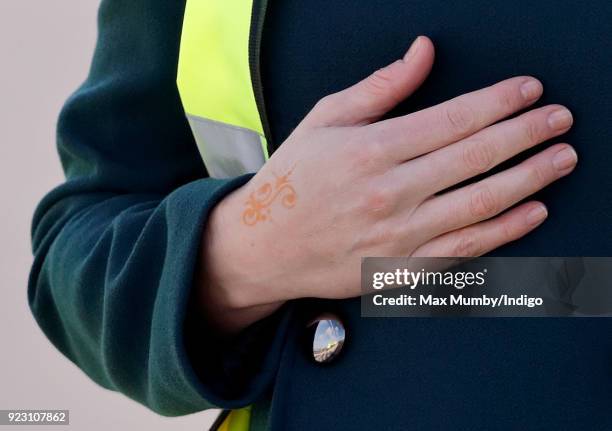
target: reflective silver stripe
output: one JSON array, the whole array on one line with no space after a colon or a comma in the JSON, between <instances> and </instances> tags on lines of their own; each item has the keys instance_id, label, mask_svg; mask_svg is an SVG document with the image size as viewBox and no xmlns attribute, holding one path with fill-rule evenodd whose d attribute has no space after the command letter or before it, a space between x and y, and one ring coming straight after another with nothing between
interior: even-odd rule
<instances>
[{"instance_id":1,"label":"reflective silver stripe","mask_svg":"<svg viewBox=\"0 0 612 431\"><path fill-rule=\"evenodd\" d=\"M262 136L254 131L236 126L222 123L189 114L186 114L199 150L210 177L217 178L227 178L258 171L265 162L265 157L262 146Z\"/></svg>"}]
</instances>

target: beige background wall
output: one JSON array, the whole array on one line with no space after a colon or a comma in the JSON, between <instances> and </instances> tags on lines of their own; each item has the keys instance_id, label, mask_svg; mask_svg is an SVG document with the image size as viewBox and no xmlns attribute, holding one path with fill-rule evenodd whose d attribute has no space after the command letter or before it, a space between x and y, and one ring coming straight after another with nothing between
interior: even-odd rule
<instances>
[{"instance_id":1,"label":"beige background wall","mask_svg":"<svg viewBox=\"0 0 612 431\"><path fill-rule=\"evenodd\" d=\"M88 379L80 370L59 354L44 337L29 313L26 297L26 281L30 263L29 226L35 205L46 192L63 180L54 145L55 122L62 103L86 76L96 36L96 13L99 0L0 0L0 295L0 409L69 409L71 413L71 426L35 427L36 429L105 430L203 430L214 418L217 412L211 411L185 417L172 419L160 417L121 395L102 389ZM2 430L22 430L35 428L1 426Z\"/></svg>"}]
</instances>

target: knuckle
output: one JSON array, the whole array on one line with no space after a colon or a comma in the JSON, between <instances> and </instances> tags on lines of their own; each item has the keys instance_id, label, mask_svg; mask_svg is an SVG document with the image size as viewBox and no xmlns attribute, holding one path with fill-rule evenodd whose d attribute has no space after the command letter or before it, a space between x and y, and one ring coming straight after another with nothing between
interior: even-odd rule
<instances>
[{"instance_id":1,"label":"knuckle","mask_svg":"<svg viewBox=\"0 0 612 431\"><path fill-rule=\"evenodd\" d=\"M474 127L476 123L476 119L474 111L468 104L457 98L453 103L450 103L444 112L444 119L453 134L462 136L470 132Z\"/></svg>"},{"instance_id":2,"label":"knuckle","mask_svg":"<svg viewBox=\"0 0 612 431\"><path fill-rule=\"evenodd\" d=\"M378 223L375 227L370 233L371 236L372 244L380 245L384 245L388 247L394 245L392 244L397 244L399 236L395 229L387 223Z\"/></svg>"},{"instance_id":3,"label":"knuckle","mask_svg":"<svg viewBox=\"0 0 612 431\"><path fill-rule=\"evenodd\" d=\"M372 187L365 193L364 208L368 213L378 213L385 214L389 209L393 207L394 202L394 198L393 194L388 187L384 187L377 185Z\"/></svg>"},{"instance_id":4,"label":"knuckle","mask_svg":"<svg viewBox=\"0 0 612 431\"><path fill-rule=\"evenodd\" d=\"M502 238L502 242L508 242L517 239L519 235L518 236L518 231L515 226L515 225L507 221L506 221L501 224L500 229L500 233Z\"/></svg>"},{"instance_id":5,"label":"knuckle","mask_svg":"<svg viewBox=\"0 0 612 431\"><path fill-rule=\"evenodd\" d=\"M350 145L350 149L348 152L348 156L351 162L351 165L356 168L367 168L373 164L376 160L376 151L375 149L376 145L372 143L365 143L361 142Z\"/></svg>"},{"instance_id":6,"label":"knuckle","mask_svg":"<svg viewBox=\"0 0 612 431\"><path fill-rule=\"evenodd\" d=\"M455 243L452 248L452 257L468 257L477 256L481 254L482 250L482 243L480 239L474 233L469 231L466 231L459 234L457 239Z\"/></svg>"},{"instance_id":7,"label":"knuckle","mask_svg":"<svg viewBox=\"0 0 612 431\"><path fill-rule=\"evenodd\" d=\"M550 176L549 171L543 164L539 163L531 163L529 167L529 173L530 183L534 185L534 188L539 189L545 186L549 181Z\"/></svg>"},{"instance_id":8,"label":"knuckle","mask_svg":"<svg viewBox=\"0 0 612 431\"><path fill-rule=\"evenodd\" d=\"M372 224L371 228L357 233L352 248L362 250L376 250L375 255L394 255L398 254L397 247L400 242L401 234L395 227L390 225L386 220L380 220Z\"/></svg>"},{"instance_id":9,"label":"knuckle","mask_svg":"<svg viewBox=\"0 0 612 431\"><path fill-rule=\"evenodd\" d=\"M393 77L392 68L388 66L377 70L369 76L365 82L367 90L372 94L379 95L388 91L393 84Z\"/></svg>"},{"instance_id":10,"label":"knuckle","mask_svg":"<svg viewBox=\"0 0 612 431\"><path fill-rule=\"evenodd\" d=\"M509 86L507 85L499 91L498 96L498 102L503 112L513 112L516 108L518 104L519 96L517 90L514 86Z\"/></svg>"},{"instance_id":11,"label":"knuckle","mask_svg":"<svg viewBox=\"0 0 612 431\"><path fill-rule=\"evenodd\" d=\"M356 135L348 145L347 155L352 165L356 168L368 168L379 165L385 158L385 149L382 141L374 135L368 137L367 142L362 135Z\"/></svg>"},{"instance_id":12,"label":"knuckle","mask_svg":"<svg viewBox=\"0 0 612 431\"><path fill-rule=\"evenodd\" d=\"M492 168L495 158L495 150L492 144L483 140L473 140L465 145L463 149L463 160L468 169L475 174L478 174L486 172Z\"/></svg>"},{"instance_id":13,"label":"knuckle","mask_svg":"<svg viewBox=\"0 0 612 431\"><path fill-rule=\"evenodd\" d=\"M472 216L478 219L488 218L498 213L498 205L497 200L488 186L483 185L474 189L471 194L469 204L469 211Z\"/></svg>"},{"instance_id":14,"label":"knuckle","mask_svg":"<svg viewBox=\"0 0 612 431\"><path fill-rule=\"evenodd\" d=\"M527 142L533 143L538 141L540 136L540 131L537 122L530 120L525 120L523 123L523 133L525 138Z\"/></svg>"}]
</instances>

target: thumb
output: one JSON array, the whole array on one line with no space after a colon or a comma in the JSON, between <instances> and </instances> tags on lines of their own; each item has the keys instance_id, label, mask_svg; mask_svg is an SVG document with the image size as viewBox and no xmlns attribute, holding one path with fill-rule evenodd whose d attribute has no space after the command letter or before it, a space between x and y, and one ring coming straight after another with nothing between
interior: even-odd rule
<instances>
[{"instance_id":1,"label":"thumb","mask_svg":"<svg viewBox=\"0 0 612 431\"><path fill-rule=\"evenodd\" d=\"M365 79L350 87L321 99L304 120L310 126L316 127L333 126L353 126L371 123L375 121L411 94L421 85L428 75L432 67L434 59L434 46L430 39L425 36L419 36L413 43L403 58L373 73Z\"/></svg>"}]
</instances>

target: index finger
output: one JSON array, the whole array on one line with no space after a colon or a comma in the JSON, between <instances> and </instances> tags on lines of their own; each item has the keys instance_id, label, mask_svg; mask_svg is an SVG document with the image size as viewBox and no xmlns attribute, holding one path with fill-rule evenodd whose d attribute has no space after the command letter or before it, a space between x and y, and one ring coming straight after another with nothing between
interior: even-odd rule
<instances>
[{"instance_id":1,"label":"index finger","mask_svg":"<svg viewBox=\"0 0 612 431\"><path fill-rule=\"evenodd\" d=\"M406 161L450 144L469 136L494 123L536 102L542 94L543 86L536 78L526 76L507 79L488 87L469 93L464 94L435 106L403 116L384 120L368 126L374 134L400 162Z\"/></svg>"}]
</instances>

